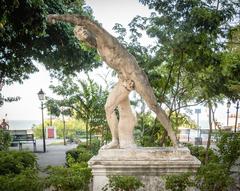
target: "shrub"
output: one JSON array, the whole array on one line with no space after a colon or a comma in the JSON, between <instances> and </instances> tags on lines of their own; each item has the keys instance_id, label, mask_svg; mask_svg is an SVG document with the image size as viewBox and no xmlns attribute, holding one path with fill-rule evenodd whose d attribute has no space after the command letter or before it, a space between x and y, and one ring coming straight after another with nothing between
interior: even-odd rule
<instances>
[{"instance_id":1,"label":"shrub","mask_svg":"<svg viewBox=\"0 0 240 191\"><path fill-rule=\"evenodd\" d=\"M141 187L144 187L143 183L137 178L133 176L109 176L109 183L105 185L102 189L104 191L108 191L106 190L111 189L113 191L120 191L118 190L125 191L134 191Z\"/></svg>"},{"instance_id":2,"label":"shrub","mask_svg":"<svg viewBox=\"0 0 240 191\"><path fill-rule=\"evenodd\" d=\"M58 167L52 167L48 170L50 175L46 178L46 181L45 188L52 187L56 190L67 191L88 191L89 189L88 185L89 185L92 176L91 171L92 170L88 168L86 163L84 164L76 164L72 165L68 168L60 166Z\"/></svg>"},{"instance_id":3,"label":"shrub","mask_svg":"<svg viewBox=\"0 0 240 191\"><path fill-rule=\"evenodd\" d=\"M166 189L169 189L173 191L184 191L189 187L195 186L194 185L194 183L192 179L191 180L191 175L193 174L188 173L184 173L180 175L171 175L166 177Z\"/></svg>"},{"instance_id":4,"label":"shrub","mask_svg":"<svg viewBox=\"0 0 240 191\"><path fill-rule=\"evenodd\" d=\"M221 133L219 136L219 140L217 144L218 150L220 157L222 163L227 165L228 168L230 168L240 156L240 133L236 133L226 132L225 133Z\"/></svg>"},{"instance_id":5,"label":"shrub","mask_svg":"<svg viewBox=\"0 0 240 191\"><path fill-rule=\"evenodd\" d=\"M100 140L96 138L95 138L91 140L91 144L89 145L89 149L92 153L93 155L97 155L99 150L101 146Z\"/></svg>"},{"instance_id":6,"label":"shrub","mask_svg":"<svg viewBox=\"0 0 240 191\"><path fill-rule=\"evenodd\" d=\"M0 151L8 150L9 146L10 148L11 138L10 133L8 131L1 129L0 130Z\"/></svg>"},{"instance_id":7,"label":"shrub","mask_svg":"<svg viewBox=\"0 0 240 191\"><path fill-rule=\"evenodd\" d=\"M86 142L80 142L77 147L78 148L82 148L87 149L87 147Z\"/></svg>"},{"instance_id":8,"label":"shrub","mask_svg":"<svg viewBox=\"0 0 240 191\"><path fill-rule=\"evenodd\" d=\"M227 189L233 182L233 180L231 176L230 178L229 172L226 165L222 164L213 163L209 163L203 166L199 169L196 177L196 181L198 182L197 187L201 189L199 190L210 191L220 191L218 190L224 191L229 189Z\"/></svg>"},{"instance_id":9,"label":"shrub","mask_svg":"<svg viewBox=\"0 0 240 191\"><path fill-rule=\"evenodd\" d=\"M4 176L0 176L0 190L5 191L42 191L43 189L43 181L38 177L37 172L35 169L26 169L22 171L18 174L9 174Z\"/></svg>"},{"instance_id":10,"label":"shrub","mask_svg":"<svg viewBox=\"0 0 240 191\"><path fill-rule=\"evenodd\" d=\"M196 157L200 160L202 164L205 164L206 148L205 148L202 146L194 146L190 144L187 144L188 147L192 155ZM219 162L219 157L213 150L209 148L208 152L209 160L207 161L212 162Z\"/></svg>"},{"instance_id":11,"label":"shrub","mask_svg":"<svg viewBox=\"0 0 240 191\"><path fill-rule=\"evenodd\" d=\"M87 142L82 142L76 147L79 148L83 148L90 151L93 155L96 155L98 152L101 146L100 140L96 138L94 138L91 140L91 144L87 146L86 143Z\"/></svg>"},{"instance_id":12,"label":"shrub","mask_svg":"<svg viewBox=\"0 0 240 191\"><path fill-rule=\"evenodd\" d=\"M156 144L154 140L153 142L153 138L151 136L145 135L140 139L140 145L144 147L149 147L160 146Z\"/></svg>"},{"instance_id":13,"label":"shrub","mask_svg":"<svg viewBox=\"0 0 240 191\"><path fill-rule=\"evenodd\" d=\"M32 169L36 168L37 163L36 156L32 153L24 151L1 151L0 154L0 175L15 174L19 174L24 170L28 168L32 168Z\"/></svg>"},{"instance_id":14,"label":"shrub","mask_svg":"<svg viewBox=\"0 0 240 191\"><path fill-rule=\"evenodd\" d=\"M73 163L77 163L86 162L90 160L90 158L94 155L91 152L83 148L75 148L77 149L72 149L66 152L66 159L67 165L68 167L70 162Z\"/></svg>"}]
</instances>

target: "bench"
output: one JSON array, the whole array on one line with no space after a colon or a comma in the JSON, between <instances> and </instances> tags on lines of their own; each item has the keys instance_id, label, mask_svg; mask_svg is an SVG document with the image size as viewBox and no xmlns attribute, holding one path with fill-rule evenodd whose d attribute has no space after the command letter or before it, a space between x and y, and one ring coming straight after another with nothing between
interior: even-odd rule
<instances>
[{"instance_id":1,"label":"bench","mask_svg":"<svg viewBox=\"0 0 240 191\"><path fill-rule=\"evenodd\" d=\"M32 142L33 144L33 149L35 153L36 151L36 140L34 139L34 135L32 134L12 134L12 144L17 143L19 146L19 150L22 150L22 144L29 143L27 142Z\"/></svg>"}]
</instances>

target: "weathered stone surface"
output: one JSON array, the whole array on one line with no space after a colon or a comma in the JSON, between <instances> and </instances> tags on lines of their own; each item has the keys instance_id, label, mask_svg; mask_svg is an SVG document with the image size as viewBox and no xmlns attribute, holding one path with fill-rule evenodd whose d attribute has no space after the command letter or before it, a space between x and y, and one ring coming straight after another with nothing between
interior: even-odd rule
<instances>
[{"instance_id":1,"label":"weathered stone surface","mask_svg":"<svg viewBox=\"0 0 240 191\"><path fill-rule=\"evenodd\" d=\"M100 191L103 186L107 183L107 176L112 175L122 175L135 176L139 177L145 186L142 190L151 191L164 190L164 176L171 174L178 174L186 172L196 172L198 167L200 166L200 161L191 155L189 150L186 148L137 148L135 149L120 149L100 150L99 154L95 156L89 161L89 165L92 169L93 174L94 178L93 183L93 191Z\"/></svg>"}]
</instances>

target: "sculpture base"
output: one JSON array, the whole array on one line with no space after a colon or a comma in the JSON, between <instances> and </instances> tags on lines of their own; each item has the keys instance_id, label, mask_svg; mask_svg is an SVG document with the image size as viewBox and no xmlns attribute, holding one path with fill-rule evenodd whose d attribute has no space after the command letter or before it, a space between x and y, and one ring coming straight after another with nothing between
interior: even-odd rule
<instances>
[{"instance_id":1,"label":"sculpture base","mask_svg":"<svg viewBox=\"0 0 240 191\"><path fill-rule=\"evenodd\" d=\"M116 175L121 175L134 176L138 177L142 181L145 187L138 190L150 191L165 190L163 176L173 174L178 174L186 172L196 172L201 163L197 158L191 155L188 148L169 148L171 147L163 148L140 148L142 147L134 149L118 149L100 150L98 155L93 157L89 162L89 166L92 168L93 178L93 191L101 191L102 187L107 184L108 180L107 176Z\"/></svg>"}]
</instances>

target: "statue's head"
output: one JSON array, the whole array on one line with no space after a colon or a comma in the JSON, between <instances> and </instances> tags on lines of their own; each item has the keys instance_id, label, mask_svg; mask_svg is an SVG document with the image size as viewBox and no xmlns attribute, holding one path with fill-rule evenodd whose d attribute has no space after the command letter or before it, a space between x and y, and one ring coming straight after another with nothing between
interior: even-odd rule
<instances>
[{"instance_id":1,"label":"statue's head","mask_svg":"<svg viewBox=\"0 0 240 191\"><path fill-rule=\"evenodd\" d=\"M95 35L88 30L82 26L75 26L74 31L74 33L78 40L80 40L82 42L86 43L88 46L96 48L97 46L96 38Z\"/></svg>"}]
</instances>

